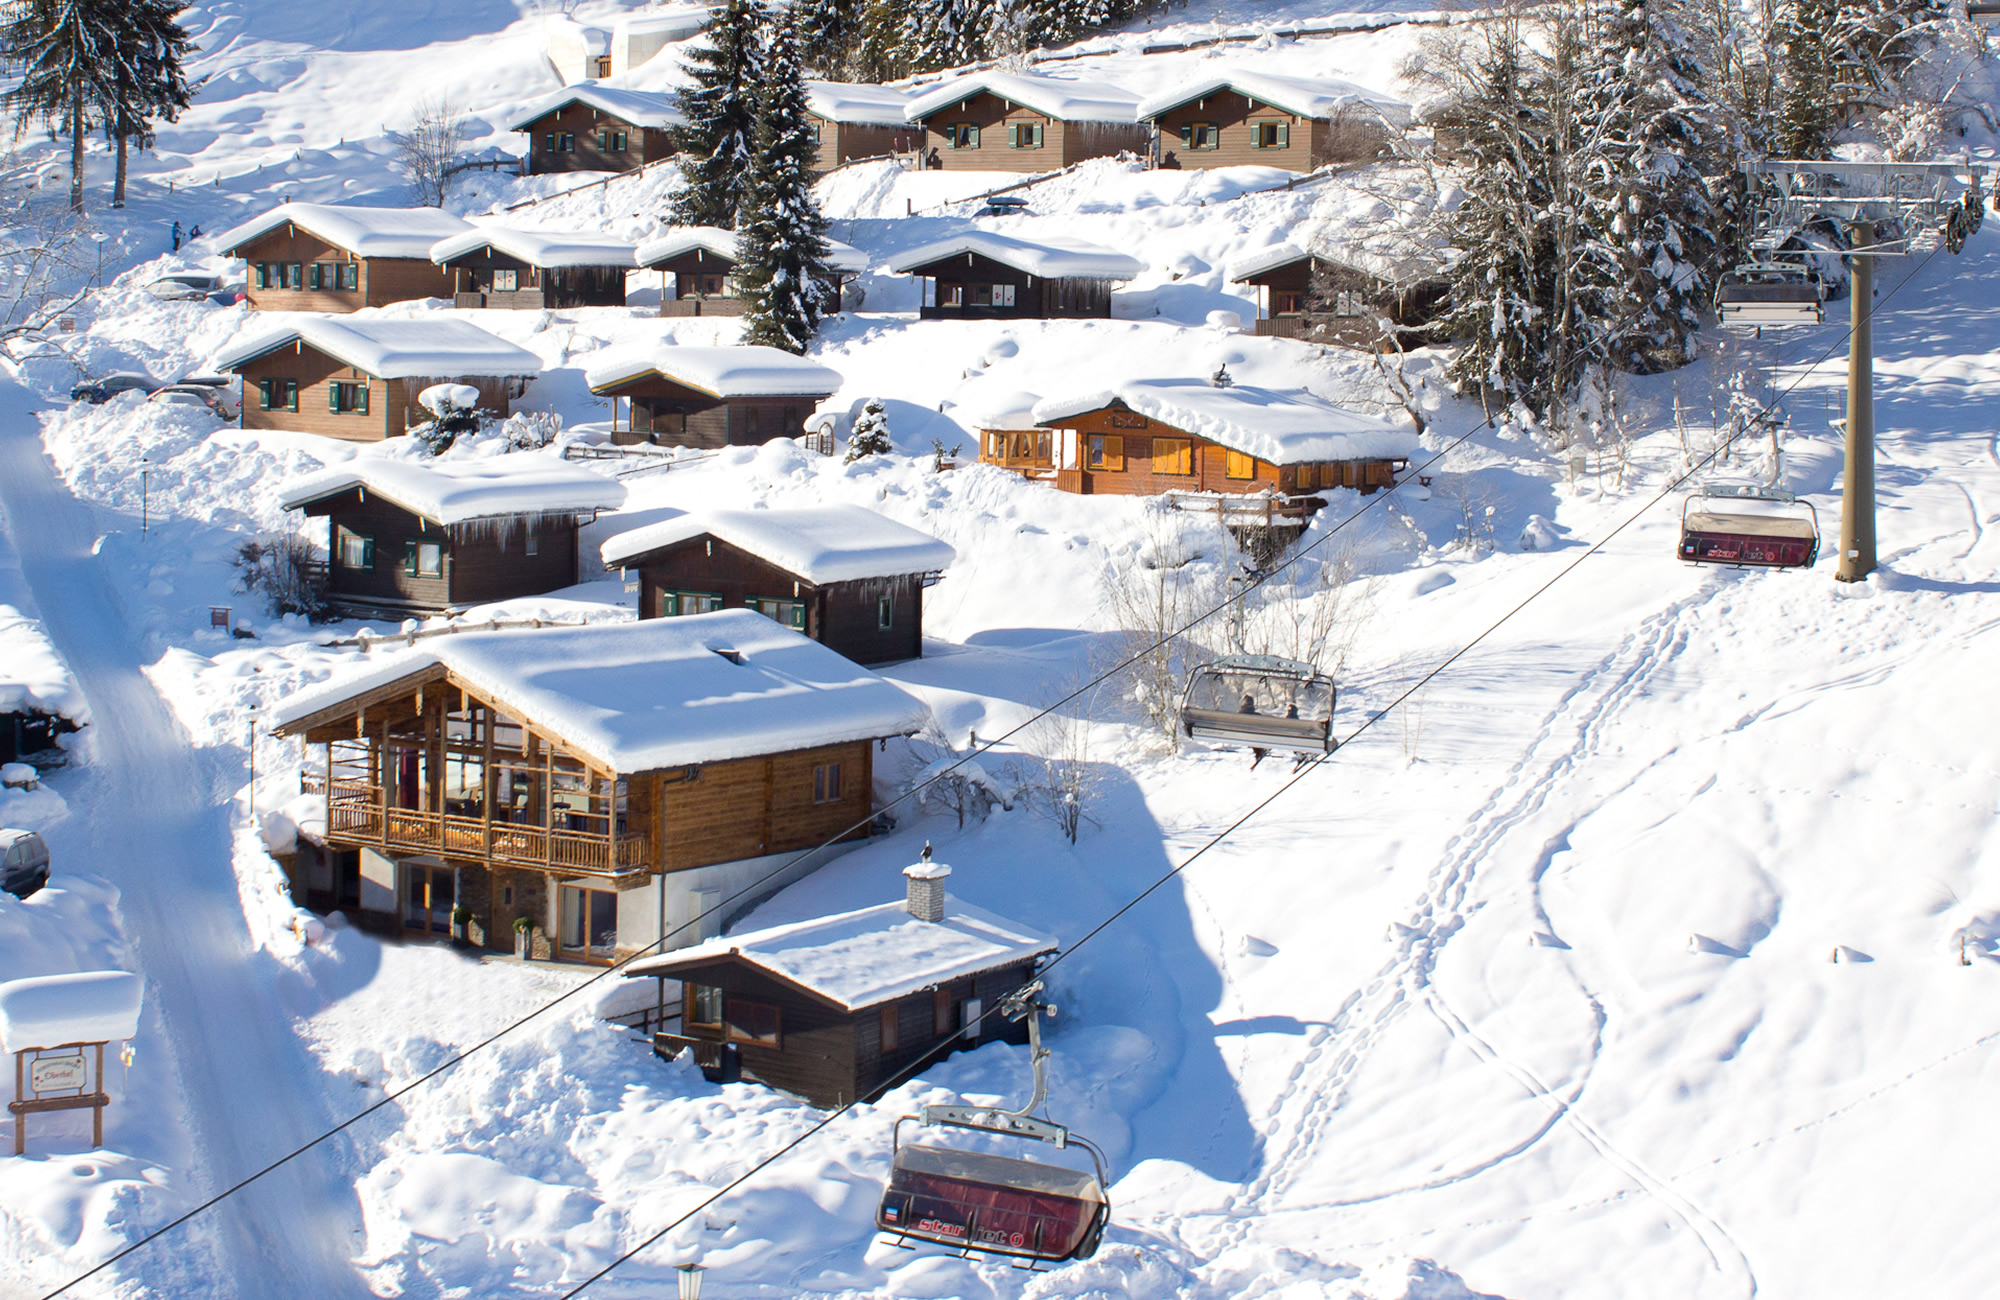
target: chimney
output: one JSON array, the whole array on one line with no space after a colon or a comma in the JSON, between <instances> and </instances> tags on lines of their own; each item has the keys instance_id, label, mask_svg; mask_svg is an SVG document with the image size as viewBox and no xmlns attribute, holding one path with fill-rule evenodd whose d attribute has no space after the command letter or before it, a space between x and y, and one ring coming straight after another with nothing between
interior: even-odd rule
<instances>
[{"instance_id":1,"label":"chimney","mask_svg":"<svg viewBox=\"0 0 2000 1300\"><path fill-rule=\"evenodd\" d=\"M903 873L908 880L906 910L917 919L932 923L941 923L944 914L945 882L952 872L948 865L932 862L932 846L927 841L920 862L906 867Z\"/></svg>"}]
</instances>

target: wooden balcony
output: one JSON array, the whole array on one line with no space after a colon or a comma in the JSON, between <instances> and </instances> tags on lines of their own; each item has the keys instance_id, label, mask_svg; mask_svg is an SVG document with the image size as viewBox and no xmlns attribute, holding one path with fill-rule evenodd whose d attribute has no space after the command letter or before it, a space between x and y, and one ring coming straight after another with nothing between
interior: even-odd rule
<instances>
[{"instance_id":1,"label":"wooden balcony","mask_svg":"<svg viewBox=\"0 0 2000 1300\"><path fill-rule=\"evenodd\" d=\"M429 853L445 857L543 869L564 874L616 877L647 871L652 859L648 837L638 833L602 834L497 821L437 812L384 806L381 788L357 782L328 781L316 773L302 776L303 793L327 795L326 837L330 842L407 853Z\"/></svg>"}]
</instances>

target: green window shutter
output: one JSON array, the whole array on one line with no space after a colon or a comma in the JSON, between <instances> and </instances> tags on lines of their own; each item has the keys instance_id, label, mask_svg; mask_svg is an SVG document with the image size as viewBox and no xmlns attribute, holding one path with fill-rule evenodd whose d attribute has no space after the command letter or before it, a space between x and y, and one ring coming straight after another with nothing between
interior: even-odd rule
<instances>
[{"instance_id":1,"label":"green window shutter","mask_svg":"<svg viewBox=\"0 0 2000 1300\"><path fill-rule=\"evenodd\" d=\"M316 291L322 289L322 265L316 262L310 265L309 272L308 287Z\"/></svg>"},{"instance_id":2,"label":"green window shutter","mask_svg":"<svg viewBox=\"0 0 2000 1300\"><path fill-rule=\"evenodd\" d=\"M789 625L796 630L804 631L806 624L806 606L802 603L793 603L790 607Z\"/></svg>"},{"instance_id":3,"label":"green window shutter","mask_svg":"<svg viewBox=\"0 0 2000 1300\"><path fill-rule=\"evenodd\" d=\"M356 412L365 415L369 412L369 386L366 382L356 385L355 403L354 408Z\"/></svg>"},{"instance_id":4,"label":"green window shutter","mask_svg":"<svg viewBox=\"0 0 2000 1300\"><path fill-rule=\"evenodd\" d=\"M272 403L272 393L273 381L268 378L257 380L258 394L258 404L260 410L270 410Z\"/></svg>"},{"instance_id":5,"label":"green window shutter","mask_svg":"<svg viewBox=\"0 0 2000 1300\"><path fill-rule=\"evenodd\" d=\"M1193 136L1193 127L1191 123L1183 123L1179 129L1179 134L1184 146L1191 147Z\"/></svg>"},{"instance_id":6,"label":"green window shutter","mask_svg":"<svg viewBox=\"0 0 2000 1300\"><path fill-rule=\"evenodd\" d=\"M1276 125L1276 148L1287 148L1289 144L1289 123L1281 122Z\"/></svg>"},{"instance_id":7,"label":"green window shutter","mask_svg":"<svg viewBox=\"0 0 2000 1300\"><path fill-rule=\"evenodd\" d=\"M298 386L296 381L290 380L284 380L285 409L292 412L298 412Z\"/></svg>"},{"instance_id":8,"label":"green window shutter","mask_svg":"<svg viewBox=\"0 0 2000 1300\"><path fill-rule=\"evenodd\" d=\"M1043 147L1044 141L1044 123L1035 123L1032 127L1032 147L1037 148Z\"/></svg>"},{"instance_id":9,"label":"green window shutter","mask_svg":"<svg viewBox=\"0 0 2000 1300\"><path fill-rule=\"evenodd\" d=\"M968 143L967 147L975 149L979 147L980 141L980 129L977 125L973 125L969 128L968 135Z\"/></svg>"},{"instance_id":10,"label":"green window shutter","mask_svg":"<svg viewBox=\"0 0 2000 1300\"><path fill-rule=\"evenodd\" d=\"M328 388L329 412L339 413L342 409L341 400L341 391L342 385L338 383L330 383Z\"/></svg>"}]
</instances>

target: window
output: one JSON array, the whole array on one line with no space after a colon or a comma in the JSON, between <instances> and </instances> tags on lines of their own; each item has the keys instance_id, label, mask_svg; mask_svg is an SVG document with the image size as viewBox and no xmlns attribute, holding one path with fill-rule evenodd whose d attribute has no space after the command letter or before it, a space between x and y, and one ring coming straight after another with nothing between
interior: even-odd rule
<instances>
[{"instance_id":1,"label":"window","mask_svg":"<svg viewBox=\"0 0 2000 1300\"><path fill-rule=\"evenodd\" d=\"M880 1008L878 1016L880 1045L879 1049L881 1053L886 1054L900 1050L899 1008L893 1003Z\"/></svg>"},{"instance_id":2,"label":"window","mask_svg":"<svg viewBox=\"0 0 2000 1300\"><path fill-rule=\"evenodd\" d=\"M611 76L611 59L609 55L596 57L594 61L595 68L594 77L603 78Z\"/></svg>"},{"instance_id":3,"label":"window","mask_svg":"<svg viewBox=\"0 0 2000 1300\"><path fill-rule=\"evenodd\" d=\"M310 265L307 276L307 287L314 290L358 290L358 263L316 262Z\"/></svg>"},{"instance_id":4,"label":"window","mask_svg":"<svg viewBox=\"0 0 2000 1300\"><path fill-rule=\"evenodd\" d=\"M258 379L259 409L298 411L298 386L296 380L270 378Z\"/></svg>"},{"instance_id":5,"label":"window","mask_svg":"<svg viewBox=\"0 0 2000 1300\"><path fill-rule=\"evenodd\" d=\"M749 607L789 628L802 631L806 628L806 604L802 601L793 599L752 597L748 602Z\"/></svg>"},{"instance_id":6,"label":"window","mask_svg":"<svg viewBox=\"0 0 2000 1300\"><path fill-rule=\"evenodd\" d=\"M837 762L818 765L814 769L814 786L813 803L818 804L836 803L842 799L842 765Z\"/></svg>"},{"instance_id":7,"label":"window","mask_svg":"<svg viewBox=\"0 0 2000 1300\"><path fill-rule=\"evenodd\" d=\"M1271 299L1273 315L1294 315L1301 311L1301 294L1297 291L1273 290Z\"/></svg>"},{"instance_id":8,"label":"window","mask_svg":"<svg viewBox=\"0 0 2000 1300\"><path fill-rule=\"evenodd\" d=\"M264 289L272 287L271 269L273 264L260 262L252 268L254 279L254 286L259 289Z\"/></svg>"},{"instance_id":9,"label":"window","mask_svg":"<svg viewBox=\"0 0 2000 1300\"><path fill-rule=\"evenodd\" d=\"M343 526L336 526L336 548L339 565L343 568L359 570L371 570L374 565L374 540L372 536L355 533Z\"/></svg>"},{"instance_id":10,"label":"window","mask_svg":"<svg viewBox=\"0 0 2000 1300\"><path fill-rule=\"evenodd\" d=\"M1225 474L1227 478L1234 480L1247 480L1254 479L1256 462L1254 457L1243 453L1231 450L1226 452Z\"/></svg>"},{"instance_id":11,"label":"window","mask_svg":"<svg viewBox=\"0 0 2000 1300\"><path fill-rule=\"evenodd\" d=\"M548 132L546 136L546 151L556 153L573 152L575 148L575 138L572 132Z\"/></svg>"},{"instance_id":12,"label":"window","mask_svg":"<svg viewBox=\"0 0 2000 1300\"><path fill-rule=\"evenodd\" d=\"M1287 148L1289 144L1289 123L1283 122L1268 121L1252 123L1253 147L1259 149L1280 149Z\"/></svg>"},{"instance_id":13,"label":"window","mask_svg":"<svg viewBox=\"0 0 2000 1300\"><path fill-rule=\"evenodd\" d=\"M1363 316L1366 312L1366 302L1365 295L1358 291L1342 290L1333 294L1333 313L1336 317L1353 318Z\"/></svg>"},{"instance_id":14,"label":"window","mask_svg":"<svg viewBox=\"0 0 2000 1300\"><path fill-rule=\"evenodd\" d=\"M946 126L942 130L948 149L978 149L980 128L972 123L957 123Z\"/></svg>"},{"instance_id":15,"label":"window","mask_svg":"<svg viewBox=\"0 0 2000 1300\"><path fill-rule=\"evenodd\" d=\"M952 282L939 282L937 294L939 307L962 308L964 304L964 284Z\"/></svg>"},{"instance_id":16,"label":"window","mask_svg":"<svg viewBox=\"0 0 2000 1300\"><path fill-rule=\"evenodd\" d=\"M1152 441L1152 473L1163 475L1189 475L1193 473L1191 440L1155 437Z\"/></svg>"},{"instance_id":17,"label":"window","mask_svg":"<svg viewBox=\"0 0 2000 1300\"><path fill-rule=\"evenodd\" d=\"M515 269L497 269L492 272L492 292L517 292L519 285L519 272Z\"/></svg>"},{"instance_id":18,"label":"window","mask_svg":"<svg viewBox=\"0 0 2000 1300\"><path fill-rule=\"evenodd\" d=\"M537 533L529 530L524 537L524 554L531 557L539 555L539 538Z\"/></svg>"},{"instance_id":19,"label":"window","mask_svg":"<svg viewBox=\"0 0 2000 1300\"><path fill-rule=\"evenodd\" d=\"M597 144L600 151L610 153L623 153L627 151L627 132L608 129L599 129L597 136Z\"/></svg>"},{"instance_id":20,"label":"window","mask_svg":"<svg viewBox=\"0 0 2000 1300\"><path fill-rule=\"evenodd\" d=\"M1017 286L1010 284L977 284L970 286L972 292L971 305L975 307L1014 307L1017 301Z\"/></svg>"},{"instance_id":21,"label":"window","mask_svg":"<svg viewBox=\"0 0 2000 1300\"><path fill-rule=\"evenodd\" d=\"M688 276L692 287L690 292L698 296L720 296L724 294L724 275L720 273L699 273Z\"/></svg>"},{"instance_id":22,"label":"window","mask_svg":"<svg viewBox=\"0 0 2000 1300\"><path fill-rule=\"evenodd\" d=\"M721 598L715 594L661 590L658 595L659 617L671 617L712 612L721 608Z\"/></svg>"},{"instance_id":23,"label":"window","mask_svg":"<svg viewBox=\"0 0 2000 1300\"><path fill-rule=\"evenodd\" d=\"M894 626L894 601L891 596L883 595L878 598L878 630L891 630Z\"/></svg>"},{"instance_id":24,"label":"window","mask_svg":"<svg viewBox=\"0 0 2000 1300\"><path fill-rule=\"evenodd\" d=\"M1219 147L1219 130L1214 123L1194 122L1181 125L1180 131L1181 139L1184 147L1191 150L1213 150Z\"/></svg>"},{"instance_id":25,"label":"window","mask_svg":"<svg viewBox=\"0 0 2000 1300\"><path fill-rule=\"evenodd\" d=\"M293 290L301 289L303 285L303 274L304 264L296 262L282 264L283 282L281 287Z\"/></svg>"},{"instance_id":26,"label":"window","mask_svg":"<svg viewBox=\"0 0 2000 1300\"><path fill-rule=\"evenodd\" d=\"M1044 139L1044 124L1036 122L1017 122L1009 125L1008 134L1010 147L1018 149L1035 149L1043 147Z\"/></svg>"},{"instance_id":27,"label":"window","mask_svg":"<svg viewBox=\"0 0 2000 1300\"><path fill-rule=\"evenodd\" d=\"M615 891L584 888L566 885L561 888L561 923L558 939L563 949L607 959L614 953L617 935L617 895Z\"/></svg>"},{"instance_id":28,"label":"window","mask_svg":"<svg viewBox=\"0 0 2000 1300\"><path fill-rule=\"evenodd\" d=\"M695 1025L718 1027L723 1024L724 992L718 987L689 983L687 987L686 1015L690 1024Z\"/></svg>"},{"instance_id":29,"label":"window","mask_svg":"<svg viewBox=\"0 0 2000 1300\"><path fill-rule=\"evenodd\" d=\"M366 414L369 408L369 385L365 382L336 382L328 384L329 411L336 413L347 413Z\"/></svg>"},{"instance_id":30,"label":"window","mask_svg":"<svg viewBox=\"0 0 2000 1300\"><path fill-rule=\"evenodd\" d=\"M1120 471L1124 469L1123 437L1119 435L1091 435L1088 440L1086 468L1103 471Z\"/></svg>"},{"instance_id":31,"label":"window","mask_svg":"<svg viewBox=\"0 0 2000 1300\"><path fill-rule=\"evenodd\" d=\"M949 990L941 987L933 991L933 1033L935 1038L944 1038L952 1034L958 1028L956 1012L957 1008Z\"/></svg>"},{"instance_id":32,"label":"window","mask_svg":"<svg viewBox=\"0 0 2000 1300\"><path fill-rule=\"evenodd\" d=\"M780 1045L780 1009L774 1005L730 997L725 1000L725 1035L732 1040L774 1047Z\"/></svg>"},{"instance_id":33,"label":"window","mask_svg":"<svg viewBox=\"0 0 2000 1300\"><path fill-rule=\"evenodd\" d=\"M412 541L405 542L402 570L406 576L434 578L442 576L443 547L441 543Z\"/></svg>"}]
</instances>

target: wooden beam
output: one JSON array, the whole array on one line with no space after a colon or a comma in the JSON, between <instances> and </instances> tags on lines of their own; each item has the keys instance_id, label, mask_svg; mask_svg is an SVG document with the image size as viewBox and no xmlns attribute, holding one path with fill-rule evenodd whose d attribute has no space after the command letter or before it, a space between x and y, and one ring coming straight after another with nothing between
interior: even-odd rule
<instances>
[{"instance_id":1,"label":"wooden beam","mask_svg":"<svg viewBox=\"0 0 2000 1300\"><path fill-rule=\"evenodd\" d=\"M393 681L350 696L304 717L292 720L273 729L275 735L292 736L350 719L356 714L375 706L411 693L430 683L444 680L447 672L441 664L429 664Z\"/></svg>"}]
</instances>

